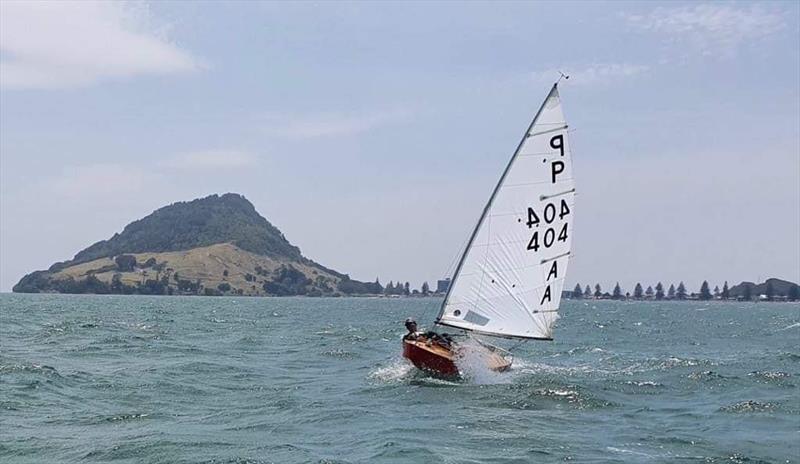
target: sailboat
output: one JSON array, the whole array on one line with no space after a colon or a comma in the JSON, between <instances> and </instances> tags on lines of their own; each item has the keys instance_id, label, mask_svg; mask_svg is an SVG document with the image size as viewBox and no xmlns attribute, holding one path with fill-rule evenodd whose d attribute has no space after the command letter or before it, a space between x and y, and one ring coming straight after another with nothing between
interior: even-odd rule
<instances>
[{"instance_id":1,"label":"sailboat","mask_svg":"<svg viewBox=\"0 0 800 464\"><path fill-rule=\"evenodd\" d=\"M571 250L573 213L575 192L567 128L556 82L539 108L502 174L473 231L453 275L435 324L464 331L467 336L477 341L484 352L483 360L490 369L500 371L510 368L512 361L510 353L482 340L482 336L527 340L552 340ZM403 355L417 367L432 373L447 376L459 376L458 361L464 347L450 336L434 332L418 333L415 322L403 339Z\"/></svg>"}]
</instances>

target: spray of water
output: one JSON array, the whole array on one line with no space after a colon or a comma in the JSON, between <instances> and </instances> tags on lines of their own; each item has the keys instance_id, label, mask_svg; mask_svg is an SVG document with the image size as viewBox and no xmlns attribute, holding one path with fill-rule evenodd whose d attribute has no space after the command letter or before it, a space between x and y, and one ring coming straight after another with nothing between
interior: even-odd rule
<instances>
[{"instance_id":1,"label":"spray of water","mask_svg":"<svg viewBox=\"0 0 800 464\"><path fill-rule=\"evenodd\" d=\"M409 363L402 359L395 359L388 365L379 367L370 372L369 377L372 380L382 383L394 383L403 381L410 377L415 368Z\"/></svg>"},{"instance_id":2,"label":"spray of water","mask_svg":"<svg viewBox=\"0 0 800 464\"><path fill-rule=\"evenodd\" d=\"M455 358L455 362L463 379L468 382L480 385L499 384L510 383L512 380L511 376L506 373L494 371L489 368L491 355L487 348L483 346L471 337L459 343L459 349Z\"/></svg>"}]
</instances>

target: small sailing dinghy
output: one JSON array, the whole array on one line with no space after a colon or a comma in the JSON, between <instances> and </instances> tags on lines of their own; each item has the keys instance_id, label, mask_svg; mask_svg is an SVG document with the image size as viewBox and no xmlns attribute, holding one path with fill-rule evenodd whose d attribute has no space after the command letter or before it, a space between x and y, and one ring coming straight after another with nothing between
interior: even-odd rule
<instances>
[{"instance_id":1,"label":"small sailing dinghy","mask_svg":"<svg viewBox=\"0 0 800 464\"><path fill-rule=\"evenodd\" d=\"M571 249L572 223L575 192L566 122L563 115L557 82L546 97L511 158L481 215L457 266L435 324L462 330L479 344L483 352L482 359L491 370L501 371L508 369L512 361L509 353L478 339L475 335L527 340L552 340ZM409 332L403 339L403 355L419 368L442 376L459 376L457 363L464 347L446 334L416 332L416 322L409 328Z\"/></svg>"}]
</instances>

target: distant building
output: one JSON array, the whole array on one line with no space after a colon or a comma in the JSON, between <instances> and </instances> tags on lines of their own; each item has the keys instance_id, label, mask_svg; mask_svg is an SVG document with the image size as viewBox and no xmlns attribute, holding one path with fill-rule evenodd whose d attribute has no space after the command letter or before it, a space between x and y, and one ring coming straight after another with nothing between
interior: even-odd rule
<instances>
[{"instance_id":1,"label":"distant building","mask_svg":"<svg viewBox=\"0 0 800 464\"><path fill-rule=\"evenodd\" d=\"M448 291L450 283L450 278L446 278L446 279L437 281L437 286L436 293L445 293Z\"/></svg>"}]
</instances>

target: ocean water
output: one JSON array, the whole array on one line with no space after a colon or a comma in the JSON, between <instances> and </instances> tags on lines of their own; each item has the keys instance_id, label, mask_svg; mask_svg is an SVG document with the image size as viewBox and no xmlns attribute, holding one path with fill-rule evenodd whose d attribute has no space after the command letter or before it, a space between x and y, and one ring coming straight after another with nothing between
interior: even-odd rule
<instances>
[{"instance_id":1,"label":"ocean water","mask_svg":"<svg viewBox=\"0 0 800 464\"><path fill-rule=\"evenodd\" d=\"M800 304L698 302L666 303L566 301L554 342L531 342L519 347L512 371L501 375L468 368L469 377L459 382L434 379L415 370L399 356L403 319L414 315L422 324L435 318L439 299L379 299L235 298L35 295L0 295L0 463L106 462L111 463L381 463L678 462L719 463L800 462Z\"/></svg>"}]
</instances>

